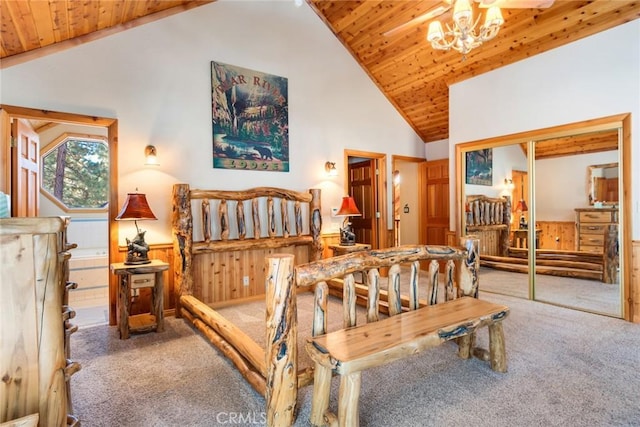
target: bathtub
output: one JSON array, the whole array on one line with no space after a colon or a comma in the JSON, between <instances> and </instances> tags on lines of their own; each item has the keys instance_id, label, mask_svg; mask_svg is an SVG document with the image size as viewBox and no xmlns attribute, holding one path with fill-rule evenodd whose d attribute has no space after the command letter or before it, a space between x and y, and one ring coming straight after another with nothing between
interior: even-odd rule
<instances>
[{"instance_id":1,"label":"bathtub","mask_svg":"<svg viewBox=\"0 0 640 427\"><path fill-rule=\"evenodd\" d=\"M108 292L109 270L107 248L77 248L70 250L71 256L69 260L69 280L78 284L78 288L70 290L69 295L69 305L75 309L79 308L99 306L108 306Z\"/></svg>"}]
</instances>

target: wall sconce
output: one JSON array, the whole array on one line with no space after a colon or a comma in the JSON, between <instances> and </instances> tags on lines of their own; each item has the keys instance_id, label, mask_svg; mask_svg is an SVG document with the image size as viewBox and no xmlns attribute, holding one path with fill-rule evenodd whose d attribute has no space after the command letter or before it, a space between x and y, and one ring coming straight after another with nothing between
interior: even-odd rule
<instances>
[{"instance_id":1,"label":"wall sconce","mask_svg":"<svg viewBox=\"0 0 640 427\"><path fill-rule=\"evenodd\" d=\"M510 178L505 178L504 181L504 185L505 189L512 191L514 187L513 180Z\"/></svg>"},{"instance_id":2,"label":"wall sconce","mask_svg":"<svg viewBox=\"0 0 640 427\"><path fill-rule=\"evenodd\" d=\"M330 176L337 176L338 174L338 172L335 165L335 162L333 162L327 161L325 164L325 169L326 173Z\"/></svg>"},{"instance_id":3,"label":"wall sconce","mask_svg":"<svg viewBox=\"0 0 640 427\"><path fill-rule=\"evenodd\" d=\"M158 166L159 166L159 164L157 158L157 151L155 146L151 145L147 145L145 148L145 165Z\"/></svg>"}]
</instances>

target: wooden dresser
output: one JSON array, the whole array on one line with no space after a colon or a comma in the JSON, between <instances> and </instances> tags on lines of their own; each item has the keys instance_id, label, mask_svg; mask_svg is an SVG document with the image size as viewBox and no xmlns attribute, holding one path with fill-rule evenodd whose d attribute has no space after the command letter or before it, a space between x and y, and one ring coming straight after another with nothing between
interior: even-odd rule
<instances>
[{"instance_id":1,"label":"wooden dresser","mask_svg":"<svg viewBox=\"0 0 640 427\"><path fill-rule=\"evenodd\" d=\"M76 314L66 305L68 288L74 286L68 282L68 261L71 254L66 250L74 247L66 243L66 231L68 219L60 217L44 218L14 218L0 219L0 341L2 345L0 356L0 368L2 379L0 383L0 423L6 422L31 415L39 418L39 425L56 427L79 424L72 414L69 382L71 375L80 369L79 364L70 360L70 335L78 328L68 323Z\"/></svg>"},{"instance_id":2,"label":"wooden dresser","mask_svg":"<svg viewBox=\"0 0 640 427\"><path fill-rule=\"evenodd\" d=\"M614 224L618 224L618 208L575 208L576 216L576 250L581 251L601 253L604 251L605 233L609 225Z\"/></svg>"}]
</instances>

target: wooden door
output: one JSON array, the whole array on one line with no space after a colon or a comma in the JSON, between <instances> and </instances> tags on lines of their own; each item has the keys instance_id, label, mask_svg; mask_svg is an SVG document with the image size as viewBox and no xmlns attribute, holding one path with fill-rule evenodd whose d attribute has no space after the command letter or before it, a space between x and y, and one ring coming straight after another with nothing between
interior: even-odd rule
<instances>
[{"instance_id":1,"label":"wooden door","mask_svg":"<svg viewBox=\"0 0 640 427\"><path fill-rule=\"evenodd\" d=\"M523 214L528 225L528 212L522 212L518 211L518 204L520 200L524 200L528 208L530 208L530 203L528 197L528 173L525 171L512 170L512 178L514 187L513 191L512 210L512 218L511 229L515 229L519 228L519 221L522 213Z\"/></svg>"},{"instance_id":2,"label":"wooden door","mask_svg":"<svg viewBox=\"0 0 640 427\"><path fill-rule=\"evenodd\" d=\"M352 224L356 237L356 242L370 244L374 248L379 248L377 228L378 210L376 168L376 161L374 158L354 163L348 164L349 188L349 194L353 197L362 216L358 217L351 217Z\"/></svg>"},{"instance_id":3,"label":"wooden door","mask_svg":"<svg viewBox=\"0 0 640 427\"><path fill-rule=\"evenodd\" d=\"M424 185L422 190L424 203L424 224L420 226L422 244L437 245L447 245L446 236L450 226L449 193L449 163L447 158L442 160L430 161L421 164L421 174L423 178Z\"/></svg>"},{"instance_id":4,"label":"wooden door","mask_svg":"<svg viewBox=\"0 0 640 427\"><path fill-rule=\"evenodd\" d=\"M13 121L12 126L12 140L16 142L12 149L12 216L17 217L38 217L39 211L39 136L25 119L18 119Z\"/></svg>"}]
</instances>

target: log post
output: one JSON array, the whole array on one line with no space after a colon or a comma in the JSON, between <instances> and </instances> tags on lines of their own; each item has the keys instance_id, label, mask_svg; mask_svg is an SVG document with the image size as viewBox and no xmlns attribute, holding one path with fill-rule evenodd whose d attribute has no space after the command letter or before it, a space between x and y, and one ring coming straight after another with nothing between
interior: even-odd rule
<instances>
[{"instance_id":1,"label":"log post","mask_svg":"<svg viewBox=\"0 0 640 427\"><path fill-rule=\"evenodd\" d=\"M246 222L244 212L244 205L243 201L239 200L236 206L236 214L238 229L238 240L244 240L246 233Z\"/></svg>"},{"instance_id":2,"label":"log post","mask_svg":"<svg viewBox=\"0 0 640 427\"><path fill-rule=\"evenodd\" d=\"M193 295L193 273L192 269L193 221L191 211L190 189L188 184L176 184L173 186L172 203L173 208L172 215L172 228L174 271L174 287L176 308L175 313L176 317L181 317L181 306L180 297L183 295Z\"/></svg>"},{"instance_id":3,"label":"log post","mask_svg":"<svg viewBox=\"0 0 640 427\"><path fill-rule=\"evenodd\" d=\"M461 242L467 251L466 259L461 263L462 265L460 277L459 290L464 296L472 296L476 298L478 297L478 289L479 283L478 276L480 264L479 247L479 239L475 236L468 235L460 239L463 241Z\"/></svg>"},{"instance_id":4,"label":"log post","mask_svg":"<svg viewBox=\"0 0 640 427\"><path fill-rule=\"evenodd\" d=\"M439 283L439 264L437 260L432 260L429 265L429 291L430 289L429 298L429 305L433 305L437 304L437 295Z\"/></svg>"},{"instance_id":5,"label":"log post","mask_svg":"<svg viewBox=\"0 0 640 427\"><path fill-rule=\"evenodd\" d=\"M204 241L209 242L211 239L211 222L210 203L208 199L203 199L201 203L201 218Z\"/></svg>"},{"instance_id":6,"label":"log post","mask_svg":"<svg viewBox=\"0 0 640 427\"><path fill-rule=\"evenodd\" d=\"M321 205L321 189L310 189L309 191L312 196L312 200L310 204L310 233L313 239L312 248L312 252L310 257L310 261L314 261L322 259L323 246L321 237L320 235L322 226Z\"/></svg>"},{"instance_id":7,"label":"log post","mask_svg":"<svg viewBox=\"0 0 640 427\"><path fill-rule=\"evenodd\" d=\"M380 290L380 275L378 269L373 268L368 271L368 277L367 282L368 286L367 301L367 323L375 322L379 320L379 312Z\"/></svg>"},{"instance_id":8,"label":"log post","mask_svg":"<svg viewBox=\"0 0 640 427\"><path fill-rule=\"evenodd\" d=\"M272 196L268 196L267 201L267 212L268 234L269 238L274 238L277 234L275 214L274 201Z\"/></svg>"},{"instance_id":9,"label":"log post","mask_svg":"<svg viewBox=\"0 0 640 427\"><path fill-rule=\"evenodd\" d=\"M253 198L251 202L252 212L253 225L254 233L254 239L261 239L261 229L259 211L259 204L257 198Z\"/></svg>"},{"instance_id":10,"label":"log post","mask_svg":"<svg viewBox=\"0 0 640 427\"><path fill-rule=\"evenodd\" d=\"M327 333L327 312L328 296L329 292L327 282L320 282L315 286L314 295L314 309L312 331L312 335L313 337Z\"/></svg>"},{"instance_id":11,"label":"log post","mask_svg":"<svg viewBox=\"0 0 640 427\"><path fill-rule=\"evenodd\" d=\"M618 230L617 224L610 224L605 231L604 241L603 262L603 282L609 284L618 284L619 253Z\"/></svg>"},{"instance_id":12,"label":"log post","mask_svg":"<svg viewBox=\"0 0 640 427\"><path fill-rule=\"evenodd\" d=\"M388 296L389 316L393 316L398 314L402 312L402 305L400 291L400 268L399 264L394 264L389 268L388 279Z\"/></svg>"},{"instance_id":13,"label":"log post","mask_svg":"<svg viewBox=\"0 0 640 427\"><path fill-rule=\"evenodd\" d=\"M219 220L220 234L221 232L220 239L223 241L229 240L230 228L227 202L226 198L220 201L218 209Z\"/></svg>"},{"instance_id":14,"label":"log post","mask_svg":"<svg viewBox=\"0 0 640 427\"><path fill-rule=\"evenodd\" d=\"M342 303L343 309L343 328L348 328L356 325L357 320L356 317L356 292L355 279L353 274L347 274L343 279L343 299Z\"/></svg>"},{"instance_id":15,"label":"log post","mask_svg":"<svg viewBox=\"0 0 640 427\"><path fill-rule=\"evenodd\" d=\"M267 426L288 426L293 424L295 417L297 398L297 356L296 291L293 279L294 256L289 254L274 254L267 257L265 261L266 279L266 355L267 373L266 384Z\"/></svg>"},{"instance_id":16,"label":"log post","mask_svg":"<svg viewBox=\"0 0 640 427\"><path fill-rule=\"evenodd\" d=\"M418 260L410 264L410 276L409 299L409 310L416 310L419 306L419 276L420 264Z\"/></svg>"},{"instance_id":17,"label":"log post","mask_svg":"<svg viewBox=\"0 0 640 427\"><path fill-rule=\"evenodd\" d=\"M283 238L288 238L290 235L290 225L288 209L288 203L287 199L283 197L281 200L281 208L282 228Z\"/></svg>"}]
</instances>

